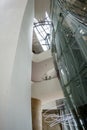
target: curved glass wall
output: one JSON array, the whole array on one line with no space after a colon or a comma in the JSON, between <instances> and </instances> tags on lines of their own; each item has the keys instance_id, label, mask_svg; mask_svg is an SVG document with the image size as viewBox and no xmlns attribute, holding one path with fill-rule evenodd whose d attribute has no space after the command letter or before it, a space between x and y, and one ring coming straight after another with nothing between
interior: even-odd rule
<instances>
[{"instance_id":1,"label":"curved glass wall","mask_svg":"<svg viewBox=\"0 0 87 130\"><path fill-rule=\"evenodd\" d=\"M87 130L87 28L86 24L87 20L87 1L85 0L51 0L51 15L53 23L52 38L52 52L54 59L56 71L57 71L62 87L64 93L70 106L72 111L74 114L79 130Z\"/></svg>"}]
</instances>

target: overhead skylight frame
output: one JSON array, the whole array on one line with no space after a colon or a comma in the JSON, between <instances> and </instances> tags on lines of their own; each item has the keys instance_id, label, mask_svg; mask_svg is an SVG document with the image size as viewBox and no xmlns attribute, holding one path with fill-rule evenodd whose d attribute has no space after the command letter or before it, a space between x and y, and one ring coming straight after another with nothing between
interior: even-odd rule
<instances>
[{"instance_id":1,"label":"overhead skylight frame","mask_svg":"<svg viewBox=\"0 0 87 130\"><path fill-rule=\"evenodd\" d=\"M46 50L50 49L50 45L51 47L50 42L50 28L52 24L52 23L47 13L45 15L45 19L43 20L39 20L39 21L36 19L34 19L34 30L39 41L44 51L48 51Z\"/></svg>"}]
</instances>

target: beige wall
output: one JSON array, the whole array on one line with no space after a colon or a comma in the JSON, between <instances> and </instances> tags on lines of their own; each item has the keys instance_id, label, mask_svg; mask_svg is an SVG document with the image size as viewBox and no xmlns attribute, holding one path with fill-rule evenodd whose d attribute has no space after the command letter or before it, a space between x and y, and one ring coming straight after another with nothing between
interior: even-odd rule
<instances>
[{"instance_id":1,"label":"beige wall","mask_svg":"<svg viewBox=\"0 0 87 130\"><path fill-rule=\"evenodd\" d=\"M41 105L41 101L37 99L33 98L31 99L32 109L32 130L42 130L42 114Z\"/></svg>"}]
</instances>

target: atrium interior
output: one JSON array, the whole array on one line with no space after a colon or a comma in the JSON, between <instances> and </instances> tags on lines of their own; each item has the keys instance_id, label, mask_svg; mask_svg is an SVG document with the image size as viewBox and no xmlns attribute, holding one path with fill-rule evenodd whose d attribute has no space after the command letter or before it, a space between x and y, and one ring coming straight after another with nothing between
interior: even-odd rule
<instances>
[{"instance_id":1,"label":"atrium interior","mask_svg":"<svg viewBox=\"0 0 87 130\"><path fill-rule=\"evenodd\" d=\"M0 67L0 130L87 130L87 0L1 0L0 3Z\"/></svg>"}]
</instances>

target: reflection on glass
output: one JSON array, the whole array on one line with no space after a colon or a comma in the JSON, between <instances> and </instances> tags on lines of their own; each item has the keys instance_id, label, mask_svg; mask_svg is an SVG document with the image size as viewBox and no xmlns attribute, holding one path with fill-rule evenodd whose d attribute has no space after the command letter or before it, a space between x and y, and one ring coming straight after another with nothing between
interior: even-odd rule
<instances>
[{"instance_id":1,"label":"reflection on glass","mask_svg":"<svg viewBox=\"0 0 87 130\"><path fill-rule=\"evenodd\" d=\"M56 53L57 57L57 60L55 57L55 60L57 71L59 70L59 74L61 85L67 100L74 115L76 120L77 125L79 129L80 130L87 130L87 28L86 24L87 20L87 1L85 0L56 0L54 1L52 0L53 5L52 6L52 18L53 18L54 14L56 19L52 19L53 20L54 28L53 33L55 34L54 43L51 45L54 45L56 48L56 52L55 51L52 53ZM58 7L58 11L57 9ZM56 23L56 27L55 25Z\"/></svg>"},{"instance_id":2,"label":"reflection on glass","mask_svg":"<svg viewBox=\"0 0 87 130\"><path fill-rule=\"evenodd\" d=\"M80 20L83 22L87 23L87 0L57 0L60 4L61 5L63 10L67 10Z\"/></svg>"}]
</instances>

